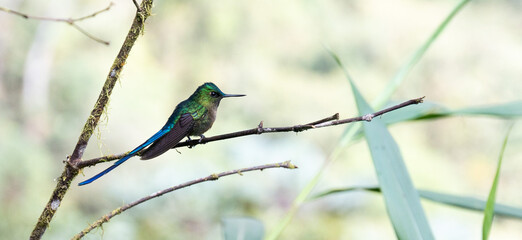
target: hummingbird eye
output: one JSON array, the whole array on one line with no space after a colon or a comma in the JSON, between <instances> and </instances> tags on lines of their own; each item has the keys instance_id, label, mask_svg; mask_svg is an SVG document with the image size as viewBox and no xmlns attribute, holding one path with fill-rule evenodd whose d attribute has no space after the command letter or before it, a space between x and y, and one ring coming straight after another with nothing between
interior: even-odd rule
<instances>
[{"instance_id":1,"label":"hummingbird eye","mask_svg":"<svg viewBox=\"0 0 522 240\"><path fill-rule=\"evenodd\" d=\"M217 92L213 91L211 91L210 94L211 97L218 97L219 95Z\"/></svg>"}]
</instances>

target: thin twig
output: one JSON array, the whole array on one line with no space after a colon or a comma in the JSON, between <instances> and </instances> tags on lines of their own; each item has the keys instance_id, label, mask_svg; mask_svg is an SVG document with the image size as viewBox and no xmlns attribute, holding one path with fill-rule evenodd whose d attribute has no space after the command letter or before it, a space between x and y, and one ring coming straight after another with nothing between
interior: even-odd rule
<instances>
[{"instance_id":1,"label":"thin twig","mask_svg":"<svg viewBox=\"0 0 522 240\"><path fill-rule=\"evenodd\" d=\"M108 6L104 9L98 11L83 17L75 18L74 18L70 20L74 22L78 21L81 21L86 19L95 17L97 15L106 11L109 11L110 9L114 4L115 3L111 2L110 1L109 6Z\"/></svg>"},{"instance_id":2,"label":"thin twig","mask_svg":"<svg viewBox=\"0 0 522 240\"><path fill-rule=\"evenodd\" d=\"M233 138L251 135L257 135L265 133L288 132L299 132L311 129L326 127L361 121L370 121L375 117L380 116L384 114L410 105L422 103L424 97L412 99L399 104L374 113L352 118L337 120L339 118L339 114L337 113L329 117L303 125L298 125L286 127L281 127L267 128L263 127L263 121L255 128L209 137L204 138L200 140L198 139L190 140L178 143L178 144L172 148L186 147L184 146L193 147L200 144ZM83 168L95 165L101 162L106 162L116 160L123 157L128 153L124 153L116 155L109 155L82 161L76 166L79 168Z\"/></svg>"},{"instance_id":3,"label":"thin twig","mask_svg":"<svg viewBox=\"0 0 522 240\"><path fill-rule=\"evenodd\" d=\"M138 12L141 12L141 9L139 5L136 0L132 0L137 9Z\"/></svg>"},{"instance_id":4,"label":"thin twig","mask_svg":"<svg viewBox=\"0 0 522 240\"><path fill-rule=\"evenodd\" d=\"M156 192L150 195L137 200L133 202L122 206L114 210L103 216L76 235L71 239L80 239L92 230L100 226L104 223L108 221L115 216L137 205L170 192L201 183L209 181L214 181L219 179L219 178L235 174L238 174L242 176L242 173L259 170L261 171L265 169L274 168L281 168L294 169L298 168L297 166L292 164L290 161L283 162L263 165L239 169L224 172L217 174L212 174L208 176L193 180Z\"/></svg>"},{"instance_id":5,"label":"thin twig","mask_svg":"<svg viewBox=\"0 0 522 240\"><path fill-rule=\"evenodd\" d=\"M334 120L338 120L339 118L339 114L337 113L329 117L322 119L306 124L307 125L317 125L322 123L327 122Z\"/></svg>"},{"instance_id":6,"label":"thin twig","mask_svg":"<svg viewBox=\"0 0 522 240\"><path fill-rule=\"evenodd\" d=\"M129 54L137 39L143 31L145 21L150 15L150 11L154 0L143 0L141 8L145 11L136 14L131 27L123 44L118 54L115 59L99 96L81 132L77 143L71 155L67 160L62 173L56 180L56 186L52 193L48 202L44 208L31 234L30 240L41 239L53 218L70 186L72 181L79 174L79 169L76 165L81 161L82 156L92 134L96 128L99 120L107 105L113 89L127 60Z\"/></svg>"},{"instance_id":7,"label":"thin twig","mask_svg":"<svg viewBox=\"0 0 522 240\"><path fill-rule=\"evenodd\" d=\"M77 24L71 23L71 27L72 26L85 35L93 40L106 45L110 45L110 42L106 41L103 40L96 37L95 37L89 33L78 26Z\"/></svg>"},{"instance_id":8,"label":"thin twig","mask_svg":"<svg viewBox=\"0 0 522 240\"><path fill-rule=\"evenodd\" d=\"M48 21L63 22L68 24L72 26L85 35L93 40L106 45L107 45L111 44L108 42L95 37L84 30L77 25L76 22L95 17L97 15L103 12L109 11L110 9L114 4L111 2L107 7L101 10L95 12L86 16L77 18L56 18L48 17L34 16L30 15L17 11L3 7L0 7L0 11L2 11L16 15L20 16L26 19L31 19L44 21Z\"/></svg>"}]
</instances>

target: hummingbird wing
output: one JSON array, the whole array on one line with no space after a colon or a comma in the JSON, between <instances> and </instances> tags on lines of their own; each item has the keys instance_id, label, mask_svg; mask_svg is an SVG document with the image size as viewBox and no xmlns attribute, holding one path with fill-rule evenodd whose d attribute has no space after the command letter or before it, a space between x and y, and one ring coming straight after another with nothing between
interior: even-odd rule
<instances>
[{"instance_id":1,"label":"hummingbird wing","mask_svg":"<svg viewBox=\"0 0 522 240\"><path fill-rule=\"evenodd\" d=\"M148 148L143 152L141 156L141 160L148 160L156 157L162 154L170 149L180 142L184 137L186 137L194 125L194 119L190 113L187 113L180 116L180 117L173 127L165 134L157 140Z\"/></svg>"}]
</instances>

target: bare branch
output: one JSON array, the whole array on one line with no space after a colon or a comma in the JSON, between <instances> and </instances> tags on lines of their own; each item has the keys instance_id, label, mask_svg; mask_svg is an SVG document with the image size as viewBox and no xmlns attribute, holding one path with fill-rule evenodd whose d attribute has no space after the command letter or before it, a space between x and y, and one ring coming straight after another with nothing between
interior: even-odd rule
<instances>
[{"instance_id":1,"label":"bare branch","mask_svg":"<svg viewBox=\"0 0 522 240\"><path fill-rule=\"evenodd\" d=\"M143 31L145 21L150 15L150 11L154 0L143 0L141 7L144 11L136 14L131 27L123 44L118 54L113 63L100 94L81 132L77 143L71 155L67 160L62 173L56 180L57 184L48 202L42 212L31 234L30 239L41 239L53 218L70 186L73 179L78 175L79 171L77 165L81 160L85 149L92 134L97 126L98 122L108 103L109 98L116 83L125 64L129 54L137 39Z\"/></svg>"},{"instance_id":2,"label":"bare branch","mask_svg":"<svg viewBox=\"0 0 522 240\"><path fill-rule=\"evenodd\" d=\"M422 103L424 97L412 99L391 107L382 110L377 112L357 117L338 120L339 114L337 113L329 117L306 124L286 127L281 127L267 128L263 127L263 121L255 128L209 137L198 139L190 140L178 143L178 144L172 148L187 147L193 147L200 144L245 136L252 135L257 135L265 133L290 132L299 132L307 130L344 124L361 121L370 121L375 117L380 116L384 114L410 105ZM101 162L106 162L116 160L123 157L128 153L124 153L116 155L109 155L82 161L77 166L79 169L95 165Z\"/></svg>"},{"instance_id":3,"label":"bare branch","mask_svg":"<svg viewBox=\"0 0 522 240\"><path fill-rule=\"evenodd\" d=\"M100 226L104 223L108 221L115 216L137 205L157 197L159 197L167 193L197 184L209 181L214 181L219 179L219 178L235 174L238 174L242 176L242 173L259 170L261 171L265 169L274 168L281 168L294 169L298 168L297 166L292 164L290 161L283 162L263 165L246 168L239 169L228 171L217 174L210 174L209 176L200 178L177 185L154 193L150 195L137 200L133 202L122 206L114 210L103 216L76 235L71 239L80 239L92 230Z\"/></svg>"},{"instance_id":4,"label":"bare branch","mask_svg":"<svg viewBox=\"0 0 522 240\"><path fill-rule=\"evenodd\" d=\"M95 37L84 30L77 25L76 22L95 17L97 15L103 12L109 11L110 9L114 4L111 2L108 7L105 8L83 17L75 18L57 18L47 17L33 16L3 7L0 6L0 11L2 11L16 15L20 16L26 19L32 19L44 21L48 21L63 22L68 24L72 26L85 35L93 40L106 45L109 45L109 42L100 39Z\"/></svg>"}]
</instances>

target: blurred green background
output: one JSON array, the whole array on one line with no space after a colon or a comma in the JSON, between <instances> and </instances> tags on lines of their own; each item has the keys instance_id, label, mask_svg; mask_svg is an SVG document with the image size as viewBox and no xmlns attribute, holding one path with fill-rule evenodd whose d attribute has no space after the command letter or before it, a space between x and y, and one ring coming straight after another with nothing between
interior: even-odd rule
<instances>
[{"instance_id":1,"label":"blurred green background","mask_svg":"<svg viewBox=\"0 0 522 240\"><path fill-rule=\"evenodd\" d=\"M162 126L178 102L185 100L202 82L213 81L225 92L248 94L246 98L222 100L216 123L206 136L253 128L262 120L267 127L301 124L339 113L343 119L357 115L348 82L322 45L326 45L342 58L366 99L374 99L399 68L456 5L457 1L229 1L192 0L188 1L156 1L144 35L136 43L113 94L108 108L84 155L84 159L125 152L140 144ZM150 162L134 159L89 186L77 187L76 183L106 168L106 163L88 169L74 181L43 239L67 239L102 215L122 205L159 190L190 180L226 170L288 160L299 166L299 170L276 169L230 177L184 189L143 204L115 218L85 239L220 239L220 218L234 216L247 216L260 219L268 232L281 219L298 193L315 174L333 148L346 125L298 133L269 134L232 139L167 153ZM64 23L35 21L0 12L0 209L0 239L26 239L55 187L55 179L63 171L63 161L72 151L134 16L135 8L130 0L116 0L110 11L78 23L86 31L112 44L106 46L95 42ZM392 98L397 101L426 96L426 100L454 108L494 104L520 100L522 89L522 22L520 1L475 1L467 5L437 40ZM485 117L455 117L434 121L397 124L390 129L401 150L415 185L420 188L486 199L493 178L499 151L508 124L507 120ZM391 239L395 237L380 194L362 192L331 196L306 203L282 235L282 239ZM317 187L317 191L346 186L376 184L376 178L366 143L360 142L342 152L341 160L330 166ZM478 239L481 235L483 214L422 201L435 237L439 239ZM521 207L522 127L515 124L504 158L497 196L498 202ZM32 15L64 18L84 16L107 6L109 1L72 1L0 0L0 5ZM515 239L522 237L522 221L496 217L491 234L491 239Z\"/></svg>"}]
</instances>

